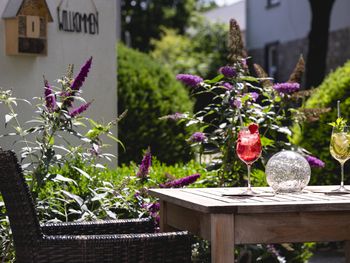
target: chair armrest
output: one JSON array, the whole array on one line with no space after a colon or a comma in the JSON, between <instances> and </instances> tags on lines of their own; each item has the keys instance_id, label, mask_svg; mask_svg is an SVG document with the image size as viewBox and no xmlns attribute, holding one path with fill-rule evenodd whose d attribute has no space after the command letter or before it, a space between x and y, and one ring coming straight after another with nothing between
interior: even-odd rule
<instances>
[{"instance_id":1,"label":"chair armrest","mask_svg":"<svg viewBox=\"0 0 350 263\"><path fill-rule=\"evenodd\" d=\"M70 222L62 223L44 224L40 226L44 235L101 235L116 234L139 233L153 233L155 229L153 220L149 218L142 219L133 219L117 220L103 221L81 222Z\"/></svg>"},{"instance_id":2,"label":"chair armrest","mask_svg":"<svg viewBox=\"0 0 350 263\"><path fill-rule=\"evenodd\" d=\"M45 236L38 243L38 248L35 261L37 263L49 263L63 262L67 263L86 262L133 262L156 263L165 262L169 263L186 262L191 262L191 247L192 237L186 232L171 232L167 233L139 234L102 235L98 236L94 235L84 236Z\"/></svg>"}]
</instances>

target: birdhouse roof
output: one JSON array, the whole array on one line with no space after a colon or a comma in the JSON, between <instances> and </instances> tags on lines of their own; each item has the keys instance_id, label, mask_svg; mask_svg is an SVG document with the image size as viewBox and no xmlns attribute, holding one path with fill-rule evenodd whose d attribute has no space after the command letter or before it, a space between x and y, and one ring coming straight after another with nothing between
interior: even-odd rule
<instances>
[{"instance_id":1,"label":"birdhouse roof","mask_svg":"<svg viewBox=\"0 0 350 263\"><path fill-rule=\"evenodd\" d=\"M14 18L20 15L31 15L36 16L47 17L48 21L52 23L53 19L50 10L46 2L46 0L9 0L2 15L2 18L6 19L7 18ZM34 6L30 6L31 3L34 3Z\"/></svg>"}]
</instances>

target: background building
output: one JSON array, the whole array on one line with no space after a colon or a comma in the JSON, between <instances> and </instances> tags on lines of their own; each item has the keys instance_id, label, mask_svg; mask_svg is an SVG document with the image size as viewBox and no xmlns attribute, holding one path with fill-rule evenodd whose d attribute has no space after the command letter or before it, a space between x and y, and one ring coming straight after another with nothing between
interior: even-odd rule
<instances>
[{"instance_id":1,"label":"background building","mask_svg":"<svg viewBox=\"0 0 350 263\"><path fill-rule=\"evenodd\" d=\"M116 28L117 14L117 1L105 0L53 0L47 1L47 6L51 14L53 21L47 24L46 49L42 54L27 54L35 51L38 41L31 40L26 42L21 42L22 48L27 45L27 52L15 55L9 55L6 51L5 20L15 16L22 4L28 6L28 10L37 10L36 5L44 6L45 0L1 0L0 5L0 88L13 90L14 96L21 98L29 98L42 96L44 91L43 86L43 75L49 80L52 85L57 85L56 79L60 78L65 72L68 64L75 64L75 74L79 71L80 66L91 56L93 56L93 63L92 68L83 88L84 96L88 101L94 100L93 104L86 113L90 117L100 121L109 121L116 117L117 111L116 72L116 52L115 48L117 32ZM31 20L27 20L27 33L36 34L35 16L31 16ZM18 107L21 116L28 121L33 113ZM5 148L6 142L1 141L1 145ZM5 112L1 112L0 115L2 119ZM1 124L0 133L4 132Z\"/></svg>"},{"instance_id":2,"label":"background building","mask_svg":"<svg viewBox=\"0 0 350 263\"><path fill-rule=\"evenodd\" d=\"M238 0L237 2L229 5L225 5L211 10L203 14L210 21L214 23L222 23L228 25L231 18L232 18L236 19L241 28L243 40L245 41L246 36L246 24L247 26L246 19L246 0Z\"/></svg>"},{"instance_id":3,"label":"background building","mask_svg":"<svg viewBox=\"0 0 350 263\"><path fill-rule=\"evenodd\" d=\"M230 19L235 18L240 25L246 45L253 62L257 63L264 67L268 73L278 81L286 81L293 69L301 53L307 59L308 45L308 35L310 31L311 21L312 16L309 1L307 0L290 1L286 0L237 0L234 4L221 6L205 13L205 17L210 21L223 23L228 25ZM327 73L344 64L350 57L350 19L348 15L350 8L350 1L346 0L335 0L331 14L329 40L326 72Z\"/></svg>"},{"instance_id":4,"label":"background building","mask_svg":"<svg viewBox=\"0 0 350 263\"><path fill-rule=\"evenodd\" d=\"M310 31L311 19L311 12L308 0L291 1L285 0L247 0L247 27L246 34L248 50L254 61L263 66L278 81L286 81L294 67L301 53L306 60L308 49L308 35ZM346 0L335 0L331 15L329 39L327 63L327 72L329 72L342 64L350 58L350 19L348 13L350 9L350 1Z\"/></svg>"}]
</instances>

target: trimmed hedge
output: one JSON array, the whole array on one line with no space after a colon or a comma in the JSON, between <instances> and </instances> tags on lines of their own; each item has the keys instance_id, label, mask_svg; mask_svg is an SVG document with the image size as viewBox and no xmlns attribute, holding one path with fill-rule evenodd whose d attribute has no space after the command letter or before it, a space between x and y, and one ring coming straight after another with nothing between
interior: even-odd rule
<instances>
[{"instance_id":1,"label":"trimmed hedge","mask_svg":"<svg viewBox=\"0 0 350 263\"><path fill-rule=\"evenodd\" d=\"M323 160L326 164L325 168L314 170L311 179L311 184L334 184L338 185L340 182L340 164L330 155L329 148L330 139L332 131L332 127L328 123L335 121L337 117L337 100L341 100L341 113L342 117L350 121L350 60L344 66L340 67L335 71L328 75L318 89L306 102L306 108L318 108L329 107L333 110L327 113L322 115L319 121L310 123L305 123L301 131L298 132L294 137L294 142L310 151L316 156ZM350 162L345 163L345 183L350 184Z\"/></svg>"},{"instance_id":2,"label":"trimmed hedge","mask_svg":"<svg viewBox=\"0 0 350 263\"><path fill-rule=\"evenodd\" d=\"M186 162L191 158L190 153L190 149L186 141L187 135L185 125L176 125L176 123L170 120L159 120L160 117L178 112L186 112L192 110L193 104L189 97L188 92L181 84L176 81L175 77L170 71L147 55L118 44L118 56L117 60L118 64L118 111L121 112L127 109L129 114L119 123L118 137L124 144L126 148L125 153L120 149L119 156L120 163L125 163L131 161L139 162L142 157L142 151L150 145L152 153L161 161L170 164L178 162Z\"/></svg>"}]
</instances>

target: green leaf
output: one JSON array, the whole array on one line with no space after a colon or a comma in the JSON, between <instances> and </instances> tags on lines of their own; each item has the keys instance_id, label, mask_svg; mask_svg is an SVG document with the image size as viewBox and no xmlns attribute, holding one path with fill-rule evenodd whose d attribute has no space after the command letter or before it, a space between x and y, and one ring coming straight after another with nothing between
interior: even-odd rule
<instances>
[{"instance_id":1,"label":"green leaf","mask_svg":"<svg viewBox=\"0 0 350 263\"><path fill-rule=\"evenodd\" d=\"M278 132L286 134L290 136L292 135L292 133L290 129L286 127L281 127L277 129Z\"/></svg>"},{"instance_id":2,"label":"green leaf","mask_svg":"<svg viewBox=\"0 0 350 263\"><path fill-rule=\"evenodd\" d=\"M340 117L338 118L337 118L335 122L328 123L329 125L333 127L338 131L343 131L345 126L347 125L347 120L346 120L341 117Z\"/></svg>"},{"instance_id":3,"label":"green leaf","mask_svg":"<svg viewBox=\"0 0 350 263\"><path fill-rule=\"evenodd\" d=\"M13 114L12 113L8 114L5 114L5 127L9 121L10 122L13 118L17 117L17 114Z\"/></svg>"},{"instance_id":4,"label":"green leaf","mask_svg":"<svg viewBox=\"0 0 350 263\"><path fill-rule=\"evenodd\" d=\"M246 81L259 83L259 80L257 78L249 76L244 76L239 78L243 81Z\"/></svg>"},{"instance_id":5,"label":"green leaf","mask_svg":"<svg viewBox=\"0 0 350 263\"><path fill-rule=\"evenodd\" d=\"M210 80L205 80L204 83L209 84L214 84L218 82L224 78L224 76L225 75L221 74L219 75L214 78Z\"/></svg>"},{"instance_id":6,"label":"green leaf","mask_svg":"<svg viewBox=\"0 0 350 263\"><path fill-rule=\"evenodd\" d=\"M77 170L77 171L88 179L91 180L91 179L90 175L81 169L77 167L73 166L74 169Z\"/></svg>"},{"instance_id":7,"label":"green leaf","mask_svg":"<svg viewBox=\"0 0 350 263\"><path fill-rule=\"evenodd\" d=\"M52 136L49 141L49 145L54 145L55 140L53 136Z\"/></svg>"},{"instance_id":8,"label":"green leaf","mask_svg":"<svg viewBox=\"0 0 350 263\"><path fill-rule=\"evenodd\" d=\"M81 207L84 203L83 199L79 196L72 193L68 192L64 190L61 190L62 193L72 199L78 203L80 207Z\"/></svg>"},{"instance_id":9,"label":"green leaf","mask_svg":"<svg viewBox=\"0 0 350 263\"><path fill-rule=\"evenodd\" d=\"M56 175L52 180L55 182L59 181L64 182L72 183L76 185L77 187L78 185L75 180L74 180L70 178L65 177L59 174L56 174Z\"/></svg>"},{"instance_id":10,"label":"green leaf","mask_svg":"<svg viewBox=\"0 0 350 263\"><path fill-rule=\"evenodd\" d=\"M125 151L125 148L123 144L119 139L112 135L113 134L108 133L107 136L108 137L120 144Z\"/></svg>"},{"instance_id":11,"label":"green leaf","mask_svg":"<svg viewBox=\"0 0 350 263\"><path fill-rule=\"evenodd\" d=\"M274 140L272 140L264 136L262 136L261 139L261 143L263 147L270 146L274 145Z\"/></svg>"}]
</instances>

